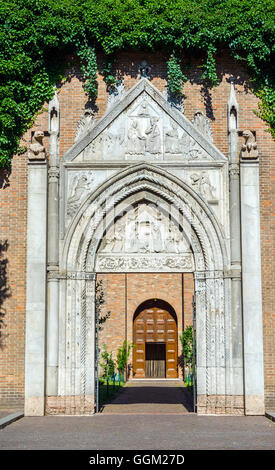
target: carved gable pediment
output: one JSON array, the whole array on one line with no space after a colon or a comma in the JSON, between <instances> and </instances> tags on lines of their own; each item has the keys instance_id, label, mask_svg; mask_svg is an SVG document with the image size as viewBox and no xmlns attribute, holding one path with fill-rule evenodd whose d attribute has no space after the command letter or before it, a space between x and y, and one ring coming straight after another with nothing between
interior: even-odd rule
<instances>
[{"instance_id":1,"label":"carved gable pediment","mask_svg":"<svg viewBox=\"0 0 275 470\"><path fill-rule=\"evenodd\" d=\"M225 161L225 157L213 144L210 139L205 136L179 111L170 105L163 95L146 79L142 79L115 105L79 139L63 157L64 161L99 161L103 160L158 161L190 161L214 161Z\"/></svg>"}]
</instances>

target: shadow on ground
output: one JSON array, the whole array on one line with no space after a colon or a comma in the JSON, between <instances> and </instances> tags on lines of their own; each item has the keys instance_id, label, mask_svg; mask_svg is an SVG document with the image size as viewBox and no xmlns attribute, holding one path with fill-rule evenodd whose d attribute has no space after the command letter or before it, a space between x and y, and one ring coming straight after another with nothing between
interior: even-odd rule
<instances>
[{"instance_id":1,"label":"shadow on ground","mask_svg":"<svg viewBox=\"0 0 275 470\"><path fill-rule=\"evenodd\" d=\"M186 413L193 412L193 398L189 391L178 382L166 383L168 382L155 382L151 383L143 382L128 382L124 388L115 395L113 399L112 399L102 407L102 412L107 413Z\"/></svg>"}]
</instances>

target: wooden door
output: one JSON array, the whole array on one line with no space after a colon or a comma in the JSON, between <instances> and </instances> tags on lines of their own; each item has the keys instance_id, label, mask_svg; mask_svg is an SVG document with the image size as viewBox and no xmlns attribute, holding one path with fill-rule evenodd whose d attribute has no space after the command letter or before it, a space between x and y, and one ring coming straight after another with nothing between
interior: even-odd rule
<instances>
[{"instance_id":1,"label":"wooden door","mask_svg":"<svg viewBox=\"0 0 275 470\"><path fill-rule=\"evenodd\" d=\"M177 368L177 325L176 320L172 314L167 310L159 307L154 307L150 308L146 308L139 313L134 320L134 332L133 336L135 346L133 353L134 358L133 365L133 375L137 378L143 378L149 375L151 370L162 370L158 372L168 378L174 378L178 377ZM163 348L145 346L150 344L153 345L163 344L165 348L165 364L163 364ZM148 360L162 361L159 365L149 366ZM146 364L146 358L147 360L147 367ZM146 357L147 350L147 358Z\"/></svg>"}]
</instances>

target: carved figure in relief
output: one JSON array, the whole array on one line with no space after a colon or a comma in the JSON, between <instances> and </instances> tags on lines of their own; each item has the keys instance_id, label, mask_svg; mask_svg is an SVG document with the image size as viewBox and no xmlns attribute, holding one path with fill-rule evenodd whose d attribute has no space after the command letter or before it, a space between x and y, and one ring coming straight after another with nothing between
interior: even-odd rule
<instances>
[{"instance_id":1,"label":"carved figure in relief","mask_svg":"<svg viewBox=\"0 0 275 470\"><path fill-rule=\"evenodd\" d=\"M161 152L161 148L160 131L158 126L157 123L159 119L156 117L151 117L150 120L150 124L148 128L145 131L146 136L147 136L145 148L146 151L152 154L156 154Z\"/></svg>"},{"instance_id":2,"label":"carved figure in relief","mask_svg":"<svg viewBox=\"0 0 275 470\"><path fill-rule=\"evenodd\" d=\"M131 121L131 125L128 131L127 153L132 154L144 154L145 150L145 137L141 135L138 124L138 120Z\"/></svg>"},{"instance_id":3,"label":"carved figure in relief","mask_svg":"<svg viewBox=\"0 0 275 470\"><path fill-rule=\"evenodd\" d=\"M140 111L138 115L141 117L146 117L146 118L150 117L150 114L148 106L148 102L144 99L141 104L140 107L141 107Z\"/></svg>"},{"instance_id":4,"label":"carved figure in relief","mask_svg":"<svg viewBox=\"0 0 275 470\"><path fill-rule=\"evenodd\" d=\"M124 141L124 135L120 132L119 132L115 134L109 131L103 133L102 141L103 143L103 150L104 156L115 158L118 158L123 155L124 151L123 145Z\"/></svg>"},{"instance_id":5,"label":"carved figure in relief","mask_svg":"<svg viewBox=\"0 0 275 470\"><path fill-rule=\"evenodd\" d=\"M185 132L184 132L179 142L181 152L182 152L184 158L188 160L199 159L207 159L207 153L198 145L196 141Z\"/></svg>"},{"instance_id":6,"label":"carved figure in relief","mask_svg":"<svg viewBox=\"0 0 275 470\"><path fill-rule=\"evenodd\" d=\"M106 235L106 243L105 247L102 251L118 253L118 252L122 252L124 248L124 226L119 222L117 222L114 227L113 231L108 231Z\"/></svg>"},{"instance_id":7,"label":"carved figure in relief","mask_svg":"<svg viewBox=\"0 0 275 470\"><path fill-rule=\"evenodd\" d=\"M209 177L206 171L204 171L200 174L195 173L190 176L190 177L192 184L200 194L206 198L207 200L211 200L215 199L215 197L213 192L215 191L215 187L211 184Z\"/></svg>"},{"instance_id":8,"label":"carved figure in relief","mask_svg":"<svg viewBox=\"0 0 275 470\"><path fill-rule=\"evenodd\" d=\"M179 253L183 251L185 251L185 245L184 241L183 236L178 227L173 224L175 223L170 223L169 228L167 235L166 242L166 251L171 252Z\"/></svg>"},{"instance_id":9,"label":"carved figure in relief","mask_svg":"<svg viewBox=\"0 0 275 470\"><path fill-rule=\"evenodd\" d=\"M153 251L156 252L162 252L163 250L163 246L161 233L160 229L159 224L153 222L152 224L153 236Z\"/></svg>"},{"instance_id":10,"label":"carved figure in relief","mask_svg":"<svg viewBox=\"0 0 275 470\"><path fill-rule=\"evenodd\" d=\"M197 111L194 115L193 122L194 127L210 142L213 142L213 135L211 125L209 120L204 115L201 111Z\"/></svg>"},{"instance_id":11,"label":"carved figure in relief","mask_svg":"<svg viewBox=\"0 0 275 470\"><path fill-rule=\"evenodd\" d=\"M88 179L86 175L81 175L79 178L75 177L72 184L72 188L71 195L68 199L67 206L67 212L68 216L73 216L77 210L79 206L84 194L86 194L89 189L89 183Z\"/></svg>"},{"instance_id":12,"label":"carved figure in relief","mask_svg":"<svg viewBox=\"0 0 275 470\"><path fill-rule=\"evenodd\" d=\"M86 109L83 113L77 125L75 136L75 142L79 141L88 131L94 127L95 121L94 117L94 113L92 109Z\"/></svg>"},{"instance_id":13,"label":"carved figure in relief","mask_svg":"<svg viewBox=\"0 0 275 470\"><path fill-rule=\"evenodd\" d=\"M44 131L35 131L33 136L33 140L31 144L30 145L28 155L29 160L45 160L46 156L46 150L44 145L43 144Z\"/></svg>"},{"instance_id":14,"label":"carved figure in relief","mask_svg":"<svg viewBox=\"0 0 275 470\"><path fill-rule=\"evenodd\" d=\"M249 130L244 130L242 134L245 140L245 142L242 146L241 151L241 158L246 159L254 159L258 158L258 154L257 143L254 134Z\"/></svg>"},{"instance_id":15,"label":"carved figure in relief","mask_svg":"<svg viewBox=\"0 0 275 470\"><path fill-rule=\"evenodd\" d=\"M185 253L187 248L185 239L177 224L173 223L158 210L154 210L146 205L142 204L141 206L129 212L125 218L115 223L113 227L107 231L102 247L100 250L105 253L117 253L121 252L128 253L163 253L167 252L172 253Z\"/></svg>"},{"instance_id":16,"label":"carved figure in relief","mask_svg":"<svg viewBox=\"0 0 275 470\"><path fill-rule=\"evenodd\" d=\"M124 241L124 235L123 226L118 222L115 227L114 238L113 236L114 243L113 248L113 252L119 252L123 251Z\"/></svg>"},{"instance_id":17,"label":"carved figure in relief","mask_svg":"<svg viewBox=\"0 0 275 470\"><path fill-rule=\"evenodd\" d=\"M171 129L165 133L165 152L173 154L180 153L179 139L177 127L176 123L172 120L171 121Z\"/></svg>"}]
</instances>

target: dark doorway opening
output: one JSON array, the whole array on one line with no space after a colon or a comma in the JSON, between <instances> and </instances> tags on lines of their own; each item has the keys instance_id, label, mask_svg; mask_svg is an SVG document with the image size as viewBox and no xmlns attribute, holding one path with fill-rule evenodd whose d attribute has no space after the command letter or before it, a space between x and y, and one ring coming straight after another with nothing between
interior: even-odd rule
<instances>
[{"instance_id":1,"label":"dark doorway opening","mask_svg":"<svg viewBox=\"0 0 275 470\"><path fill-rule=\"evenodd\" d=\"M166 378L166 343L146 343L145 352L145 376L149 378Z\"/></svg>"}]
</instances>

